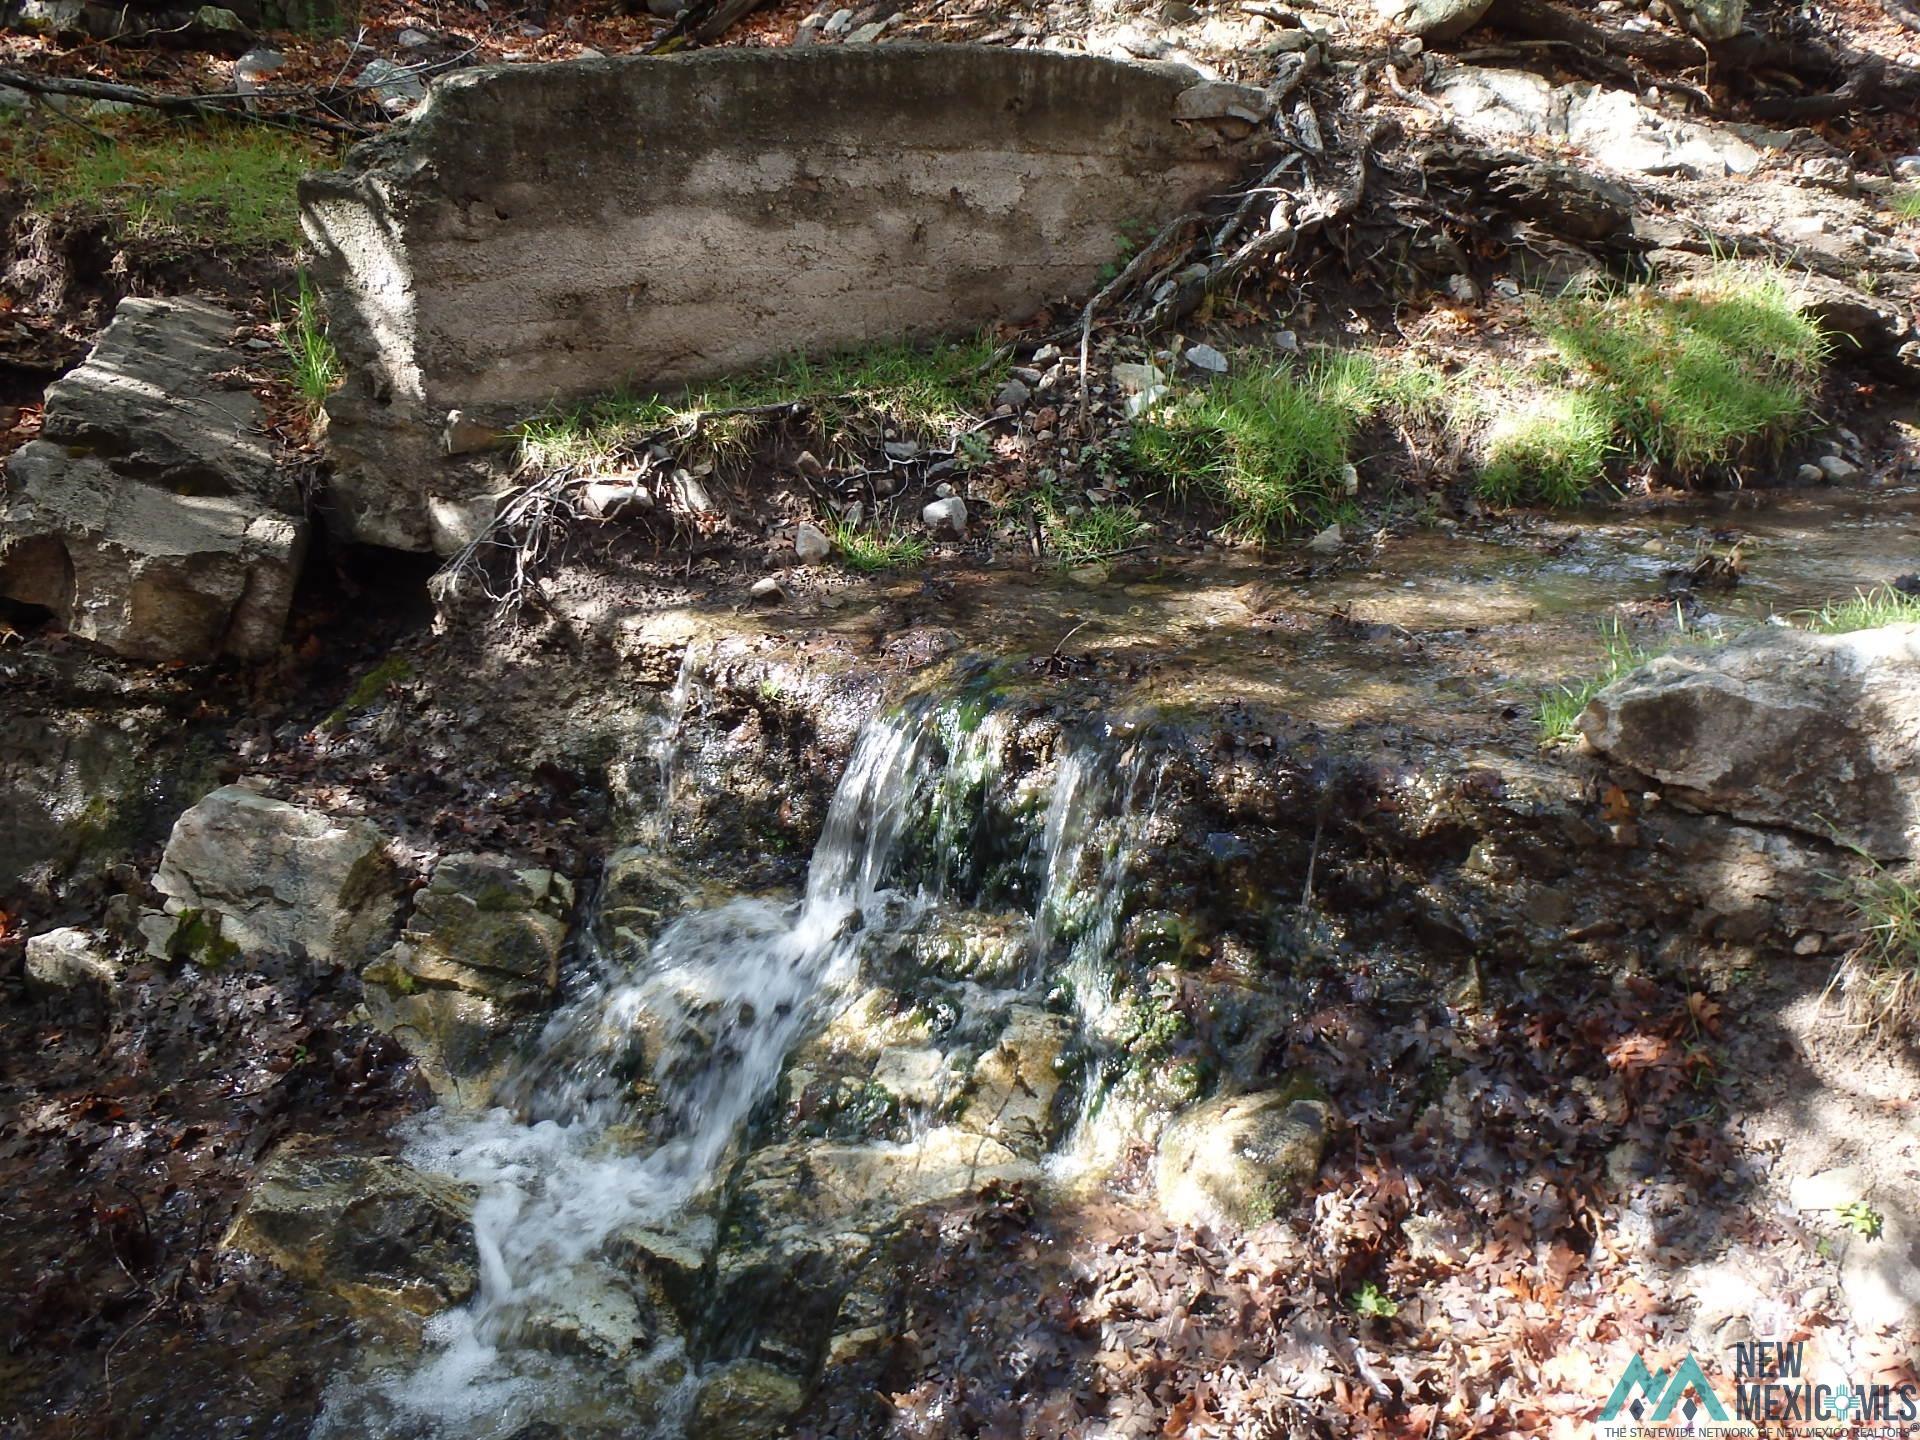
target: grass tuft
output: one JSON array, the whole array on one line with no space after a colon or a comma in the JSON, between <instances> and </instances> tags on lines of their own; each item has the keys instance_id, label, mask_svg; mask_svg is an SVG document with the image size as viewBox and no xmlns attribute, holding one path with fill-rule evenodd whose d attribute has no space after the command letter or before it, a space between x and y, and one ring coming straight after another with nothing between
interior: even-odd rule
<instances>
[{"instance_id":1,"label":"grass tuft","mask_svg":"<svg viewBox=\"0 0 1920 1440\"><path fill-rule=\"evenodd\" d=\"M1134 469L1164 481L1175 495L1192 485L1224 505L1228 513L1222 532L1232 539L1266 545L1304 528L1321 526L1337 512L1345 498L1343 473L1356 429L1370 414L1394 398L1393 387L1404 383L1366 356L1346 352L1304 365L1245 371L1187 396L1134 425L1126 456Z\"/></svg>"},{"instance_id":2,"label":"grass tuft","mask_svg":"<svg viewBox=\"0 0 1920 1440\"><path fill-rule=\"evenodd\" d=\"M1854 1021L1870 1028L1911 1034L1920 1018L1920 884L1861 855L1869 867L1845 887L1844 895L1862 938L1842 962L1834 980Z\"/></svg>"},{"instance_id":3,"label":"grass tuft","mask_svg":"<svg viewBox=\"0 0 1920 1440\"><path fill-rule=\"evenodd\" d=\"M340 384L343 374L338 354L327 333L317 294L303 270L298 277L298 291L291 310L279 318L280 339L291 363L295 388L310 420L319 414L327 397Z\"/></svg>"},{"instance_id":4,"label":"grass tuft","mask_svg":"<svg viewBox=\"0 0 1920 1440\"><path fill-rule=\"evenodd\" d=\"M1598 672L1575 684L1558 686L1542 695L1538 708L1537 721L1540 743L1544 746L1570 742L1577 734L1576 720L1597 693L1613 682L1646 662L1654 653L1637 646L1616 617L1601 627L1602 663Z\"/></svg>"},{"instance_id":5,"label":"grass tuft","mask_svg":"<svg viewBox=\"0 0 1920 1440\"><path fill-rule=\"evenodd\" d=\"M1889 208L1896 217L1903 220L1920 220L1920 186L1905 186L1895 191L1890 197Z\"/></svg>"},{"instance_id":6,"label":"grass tuft","mask_svg":"<svg viewBox=\"0 0 1920 1440\"><path fill-rule=\"evenodd\" d=\"M1849 599L1827 603L1817 611L1805 612L1801 618L1805 629L1819 633L1838 634L1906 622L1920 622L1920 594L1908 594L1888 584L1858 591Z\"/></svg>"},{"instance_id":7,"label":"grass tuft","mask_svg":"<svg viewBox=\"0 0 1920 1440\"><path fill-rule=\"evenodd\" d=\"M928 545L923 538L901 532L885 532L837 523L829 530L830 537L846 568L863 573L874 573L923 563L928 553Z\"/></svg>"},{"instance_id":8,"label":"grass tuft","mask_svg":"<svg viewBox=\"0 0 1920 1440\"><path fill-rule=\"evenodd\" d=\"M1151 527L1138 508L1130 502L1089 504L1075 511L1069 510L1056 491L1049 487L1035 493L1032 502L1049 550L1060 562L1071 567L1112 557L1139 543Z\"/></svg>"},{"instance_id":9,"label":"grass tuft","mask_svg":"<svg viewBox=\"0 0 1920 1440\"><path fill-rule=\"evenodd\" d=\"M945 449L957 444L960 432L984 406L994 348L984 337L935 347L883 346L820 359L792 357L713 387L672 399L657 395L616 394L527 422L518 430L523 458L544 468L595 464L642 436L673 428L681 434L679 452L685 462L741 463L750 458L758 437L777 416L723 413L783 405L801 406L810 442L829 463L851 462L871 454L883 440L897 436Z\"/></svg>"},{"instance_id":10,"label":"grass tuft","mask_svg":"<svg viewBox=\"0 0 1920 1440\"><path fill-rule=\"evenodd\" d=\"M1474 483L1479 496L1500 507L1533 502L1562 507L1577 504L1603 476L1613 445L1613 416L1604 401L1585 391L1528 396L1494 422L1484 441L1485 460Z\"/></svg>"},{"instance_id":11,"label":"grass tuft","mask_svg":"<svg viewBox=\"0 0 1920 1440\"><path fill-rule=\"evenodd\" d=\"M1596 399L1635 450L1675 471L1691 475L1727 466L1756 451L1776 449L1809 414L1828 347L1817 325L1802 313L1779 275L1727 265L1680 293L1664 294L1648 288L1569 297L1553 303L1544 313L1543 328L1565 362L1589 381Z\"/></svg>"},{"instance_id":12,"label":"grass tuft","mask_svg":"<svg viewBox=\"0 0 1920 1440\"><path fill-rule=\"evenodd\" d=\"M325 161L327 151L303 137L261 126L114 120L89 120L90 129L60 123L39 132L12 125L0 132L0 152L9 173L28 177L41 203L119 221L137 238L179 238L190 243L245 249L292 248L301 241L295 187L301 173Z\"/></svg>"}]
</instances>

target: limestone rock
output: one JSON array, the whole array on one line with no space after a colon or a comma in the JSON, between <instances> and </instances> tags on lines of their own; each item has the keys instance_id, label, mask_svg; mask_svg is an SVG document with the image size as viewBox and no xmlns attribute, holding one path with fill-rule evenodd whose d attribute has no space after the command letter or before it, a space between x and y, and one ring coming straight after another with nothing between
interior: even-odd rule
<instances>
[{"instance_id":1,"label":"limestone rock","mask_svg":"<svg viewBox=\"0 0 1920 1440\"><path fill-rule=\"evenodd\" d=\"M1661 656L1600 692L1579 719L1581 731L1596 750L1667 785L1669 796L1701 809L1857 846L1882 860L1920 856L1920 625L1902 624L1833 636L1771 627L1712 651Z\"/></svg>"},{"instance_id":2,"label":"limestone rock","mask_svg":"<svg viewBox=\"0 0 1920 1440\"><path fill-rule=\"evenodd\" d=\"M522 1020L543 1011L555 986L573 893L570 882L548 870L517 868L501 857L459 853L442 860L417 900L399 942L363 971L369 1016L376 1027L392 1035L415 1057L423 1077L444 1102L460 1105L485 1105L507 1068Z\"/></svg>"},{"instance_id":3,"label":"limestone rock","mask_svg":"<svg viewBox=\"0 0 1920 1440\"><path fill-rule=\"evenodd\" d=\"M142 659L204 661L223 654L259 659L276 649L304 552L306 533L293 487L279 473L265 439L260 406L250 393L216 377L238 362L228 343L236 320L226 312L194 300L127 299L82 365L49 387L42 436L16 453L8 464L9 495L0 513L0 594L49 609L71 633L120 653Z\"/></svg>"},{"instance_id":4,"label":"limestone rock","mask_svg":"<svg viewBox=\"0 0 1920 1440\"><path fill-rule=\"evenodd\" d=\"M305 959L321 965L358 967L388 935L397 911L396 875L377 827L365 820L341 817L271 799L241 786L226 786L206 796L176 821L154 881L177 925L172 943L176 954L211 964L234 960L249 965L276 959Z\"/></svg>"},{"instance_id":5,"label":"limestone rock","mask_svg":"<svg viewBox=\"0 0 1920 1440\"><path fill-rule=\"evenodd\" d=\"M1053 1105L1060 1087L1060 1062L1073 1029L1066 1019L1032 1006L1013 1006L999 1040L975 1064L967 1103L957 1122L960 1127L997 1140L1018 1154L1036 1158L1047 1150L1061 1129Z\"/></svg>"},{"instance_id":6,"label":"limestone rock","mask_svg":"<svg viewBox=\"0 0 1920 1440\"><path fill-rule=\"evenodd\" d=\"M1378 0L1378 9L1385 20L1399 30L1428 41L1441 41L1454 39L1480 22L1491 6L1493 0Z\"/></svg>"},{"instance_id":7,"label":"limestone rock","mask_svg":"<svg viewBox=\"0 0 1920 1440\"><path fill-rule=\"evenodd\" d=\"M475 1290L479 1260L471 1226L472 1190L446 1178L423 1173L395 1159L328 1153L329 1142L313 1137L293 1137L277 1148L261 1169L221 1247L268 1260L297 1279L340 1296L359 1311L376 1317L396 1311L422 1317L466 1300Z\"/></svg>"},{"instance_id":8,"label":"limestone rock","mask_svg":"<svg viewBox=\"0 0 1920 1440\"><path fill-rule=\"evenodd\" d=\"M958 496L950 496L929 502L923 509L922 516L923 523L935 534L955 538L965 537L968 521L968 512L964 499Z\"/></svg>"},{"instance_id":9,"label":"limestone rock","mask_svg":"<svg viewBox=\"0 0 1920 1440\"><path fill-rule=\"evenodd\" d=\"M796 527L793 544L797 559L803 564L816 564L826 559L831 552L832 546L827 536L818 527L808 523L803 523Z\"/></svg>"},{"instance_id":10,"label":"limestone rock","mask_svg":"<svg viewBox=\"0 0 1920 1440\"><path fill-rule=\"evenodd\" d=\"M736 1362L711 1373L702 1382L687 1430L688 1440L765 1440L782 1432L786 1423L804 1404L808 1394L799 1380L772 1366L751 1360Z\"/></svg>"},{"instance_id":11,"label":"limestone rock","mask_svg":"<svg viewBox=\"0 0 1920 1440\"><path fill-rule=\"evenodd\" d=\"M1310 1183L1318 1167L1333 1115L1328 1103L1279 1090L1214 1098L1177 1117L1161 1138L1157 1166L1157 1183L1162 1210L1175 1224L1243 1228L1265 1223Z\"/></svg>"},{"instance_id":12,"label":"limestone rock","mask_svg":"<svg viewBox=\"0 0 1920 1440\"><path fill-rule=\"evenodd\" d=\"M119 980L121 965L90 932L74 927L64 927L30 937L25 944L25 969L28 979L37 985L49 989L76 989L89 986L110 987Z\"/></svg>"}]
</instances>

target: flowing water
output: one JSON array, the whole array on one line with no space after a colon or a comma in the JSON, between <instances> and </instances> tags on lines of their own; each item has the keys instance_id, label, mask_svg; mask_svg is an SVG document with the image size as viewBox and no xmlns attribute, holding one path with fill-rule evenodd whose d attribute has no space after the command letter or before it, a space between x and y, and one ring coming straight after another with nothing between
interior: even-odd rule
<instances>
[{"instance_id":1,"label":"flowing water","mask_svg":"<svg viewBox=\"0 0 1920 1440\"><path fill-rule=\"evenodd\" d=\"M533 1420L616 1415L637 1390L650 1394L652 1433L677 1433L693 1396L694 1372L678 1339L650 1344L639 1304L601 1260L630 1227L687 1229L734 1156L751 1115L776 1087L787 1056L854 977L869 929L910 927L960 874L977 882L975 846L985 814L1008 799L995 791L1004 716L954 700L918 703L868 722L839 784L797 903L744 897L681 916L638 952L582 944L582 961L522 1070L501 1092L511 1104L479 1114L436 1111L419 1122L406 1152L412 1164L477 1186L474 1227L481 1264L477 1293L467 1305L430 1320L421 1358L335 1381L316 1436L507 1437ZM1157 791L1159 772L1144 745L1101 737L1060 757L1043 819L1016 866L1032 883L1030 989L1066 980L1083 1027L1097 1045L1112 1003L1105 967L1118 931L1125 880ZM683 667L655 753L664 797L682 783L675 766L678 732L699 672L692 658ZM650 1064L649 1083L633 1084L636 1045ZM898 872L909 849L919 885L908 886Z\"/></svg>"}]
</instances>

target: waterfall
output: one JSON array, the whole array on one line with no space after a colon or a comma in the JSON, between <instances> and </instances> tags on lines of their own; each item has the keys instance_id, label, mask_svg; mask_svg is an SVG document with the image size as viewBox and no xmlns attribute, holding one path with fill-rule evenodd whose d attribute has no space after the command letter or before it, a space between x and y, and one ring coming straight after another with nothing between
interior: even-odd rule
<instances>
[{"instance_id":1,"label":"waterfall","mask_svg":"<svg viewBox=\"0 0 1920 1440\"><path fill-rule=\"evenodd\" d=\"M542 1343L585 1284L581 1273L623 1227L671 1220L717 1176L749 1113L774 1087L785 1056L851 966L867 912L883 909L888 871L919 790L932 711L919 709L870 721L835 793L799 904L744 898L680 917L659 934L644 956L597 953L586 985L554 1013L522 1075L506 1088L521 1103L472 1116L435 1111L417 1125L405 1154L410 1163L478 1186L473 1222L482 1271L474 1300L429 1322L424 1360L364 1384L336 1383L315 1436L505 1436L532 1418L551 1417L584 1377ZM667 1137L644 1154L624 1152L614 1131L631 1117L631 1101L609 1078L642 1023L658 1044L651 1069ZM634 1307L615 1296L610 1324L621 1325Z\"/></svg>"},{"instance_id":2,"label":"waterfall","mask_svg":"<svg viewBox=\"0 0 1920 1440\"><path fill-rule=\"evenodd\" d=\"M777 1087L787 1056L856 977L868 932L905 932L952 886L973 896L989 870L1030 898L1030 969L1021 991L973 991L984 1024L1023 994L1027 1004L1064 980L1084 1036L1096 1046L1113 1033L1110 958L1121 924L1126 883L1158 794L1160 769L1142 742L1119 745L1106 733L1063 747L1039 826L1004 792L998 765L1012 715L978 696L920 700L867 722L833 798L798 901L740 897L677 917L647 944L616 948L588 936L559 1003L518 1073L499 1090L510 1103L481 1114L434 1111L413 1124L405 1158L476 1187L473 1228L480 1261L477 1291L469 1303L429 1320L423 1352L401 1364L335 1380L315 1440L505 1439L533 1420L603 1423L631 1408L644 1379L678 1372L646 1421L621 1433L679 1434L697 1383L681 1340L650 1338L627 1280L603 1261L630 1228L696 1234L756 1109ZM699 661L687 657L650 756L660 771L664 835L683 717L700 680ZM1096 1152L1092 1085L1071 1152Z\"/></svg>"}]
</instances>

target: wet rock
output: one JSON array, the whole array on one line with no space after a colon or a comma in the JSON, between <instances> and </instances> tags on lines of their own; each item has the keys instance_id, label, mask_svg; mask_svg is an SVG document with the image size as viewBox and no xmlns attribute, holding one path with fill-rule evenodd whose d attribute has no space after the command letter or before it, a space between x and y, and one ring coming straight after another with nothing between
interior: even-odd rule
<instances>
[{"instance_id":1,"label":"wet rock","mask_svg":"<svg viewBox=\"0 0 1920 1440\"><path fill-rule=\"evenodd\" d=\"M1904 624L1832 636L1771 627L1713 651L1662 656L1603 690L1578 720L1587 742L1612 759L1664 783L1672 800L1760 825L1774 825L1859 847L1882 859L1920 855L1920 625Z\"/></svg>"},{"instance_id":2,"label":"wet rock","mask_svg":"<svg viewBox=\"0 0 1920 1440\"><path fill-rule=\"evenodd\" d=\"M1492 0L1378 0L1378 9L1383 19L1400 31L1430 41L1451 40L1476 25L1491 7Z\"/></svg>"},{"instance_id":3,"label":"wet rock","mask_svg":"<svg viewBox=\"0 0 1920 1440\"><path fill-rule=\"evenodd\" d=\"M793 544L796 556L802 564L814 564L822 562L831 554L832 547L827 535L816 526L809 523L803 523L796 527Z\"/></svg>"},{"instance_id":4,"label":"wet rock","mask_svg":"<svg viewBox=\"0 0 1920 1440\"><path fill-rule=\"evenodd\" d=\"M937 535L955 538L964 538L968 523L968 513L965 500L958 496L949 496L929 503L922 509L922 522Z\"/></svg>"},{"instance_id":5,"label":"wet rock","mask_svg":"<svg viewBox=\"0 0 1920 1440\"><path fill-rule=\"evenodd\" d=\"M486 1104L509 1063L521 1019L543 1012L553 993L573 899L572 883L546 869L518 868L502 857L462 853L444 859L418 897L399 942L365 970L368 1015L377 1028L392 1034L416 1059L423 1077L444 1102L462 1105Z\"/></svg>"},{"instance_id":6,"label":"wet rock","mask_svg":"<svg viewBox=\"0 0 1920 1440\"><path fill-rule=\"evenodd\" d=\"M73 927L63 927L28 938L25 947L25 972L30 982L47 989L70 990L94 986L110 989L120 978L121 964L100 941L88 931Z\"/></svg>"},{"instance_id":7,"label":"wet rock","mask_svg":"<svg viewBox=\"0 0 1920 1440\"><path fill-rule=\"evenodd\" d=\"M320 966L358 967L389 936L397 908L396 873L378 829L366 820L340 817L274 800L237 784L214 791L183 814L175 824L154 879L170 919L169 954L211 967L235 962L252 968L273 960L304 960Z\"/></svg>"},{"instance_id":8,"label":"wet rock","mask_svg":"<svg viewBox=\"0 0 1920 1440\"><path fill-rule=\"evenodd\" d=\"M737 1362L709 1374L702 1382L687 1429L688 1440L767 1440L783 1432L787 1421L798 1412L808 1396L800 1380L772 1366L750 1360Z\"/></svg>"},{"instance_id":9,"label":"wet rock","mask_svg":"<svg viewBox=\"0 0 1920 1440\"><path fill-rule=\"evenodd\" d=\"M0 594L50 610L69 632L121 654L143 659L205 661L222 654L259 659L277 648L306 544L297 496L278 470L264 438L263 411L251 393L218 376L240 362L228 343L237 321L226 312L195 300L124 299L85 363L49 387L42 434L8 462L9 495L0 513Z\"/></svg>"},{"instance_id":10,"label":"wet rock","mask_svg":"<svg viewBox=\"0 0 1920 1440\"><path fill-rule=\"evenodd\" d=\"M1048 1150L1061 1129L1054 1105L1061 1083L1061 1062L1073 1027L1062 1017L1031 1006L1012 1006L1006 1025L995 1045L980 1057L972 1072L969 1095L957 1123L960 1127L1001 1142L1017 1154L1036 1158Z\"/></svg>"},{"instance_id":11,"label":"wet rock","mask_svg":"<svg viewBox=\"0 0 1920 1440\"><path fill-rule=\"evenodd\" d=\"M580 1266L552 1290L546 1301L526 1317L527 1338L550 1351L615 1364L651 1344L653 1331L634 1295L594 1266Z\"/></svg>"},{"instance_id":12,"label":"wet rock","mask_svg":"<svg viewBox=\"0 0 1920 1440\"><path fill-rule=\"evenodd\" d=\"M1177 1117L1162 1136L1156 1168L1161 1210L1176 1224L1246 1229L1272 1219L1314 1179L1326 1142L1333 1112L1327 1102L1288 1091L1271 1091L1210 1099Z\"/></svg>"},{"instance_id":13,"label":"wet rock","mask_svg":"<svg viewBox=\"0 0 1920 1440\"><path fill-rule=\"evenodd\" d=\"M1859 479L1863 473L1860 467L1838 455L1823 456L1818 463L1820 471L1827 481L1837 484L1850 483Z\"/></svg>"},{"instance_id":14,"label":"wet rock","mask_svg":"<svg viewBox=\"0 0 1920 1440\"><path fill-rule=\"evenodd\" d=\"M426 1174L392 1158L329 1154L330 1142L317 1137L293 1137L277 1148L262 1167L221 1247L267 1260L303 1282L339 1296L366 1317L389 1321L400 1315L426 1316L470 1298L476 1286L479 1260L471 1224L472 1190L443 1177Z\"/></svg>"}]
</instances>

